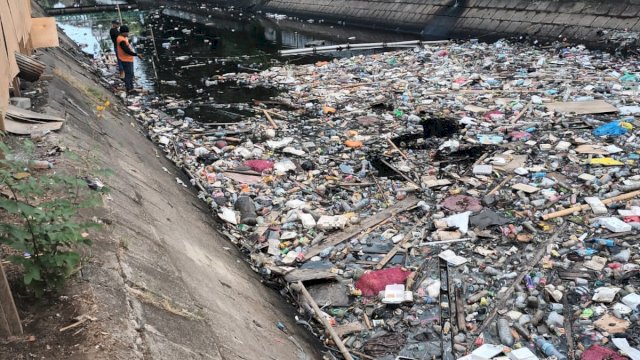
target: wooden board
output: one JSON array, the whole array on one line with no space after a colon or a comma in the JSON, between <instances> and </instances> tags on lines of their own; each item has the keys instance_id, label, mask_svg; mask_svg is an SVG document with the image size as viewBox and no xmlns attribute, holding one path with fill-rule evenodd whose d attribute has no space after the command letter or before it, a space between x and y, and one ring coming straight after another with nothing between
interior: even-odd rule
<instances>
[{"instance_id":1,"label":"wooden board","mask_svg":"<svg viewBox=\"0 0 640 360\"><path fill-rule=\"evenodd\" d=\"M63 122L66 120L60 117L31 111L20 108L13 105L9 105L7 111L7 115L12 118L16 120L31 120L43 122Z\"/></svg>"},{"instance_id":2,"label":"wooden board","mask_svg":"<svg viewBox=\"0 0 640 360\"><path fill-rule=\"evenodd\" d=\"M563 113L588 114L609 113L614 112L618 112L617 108L603 100L595 100L593 101L565 102L557 102L546 104L546 107L550 110Z\"/></svg>"},{"instance_id":3,"label":"wooden board","mask_svg":"<svg viewBox=\"0 0 640 360\"><path fill-rule=\"evenodd\" d=\"M10 288L2 265L0 261L0 337L17 336L22 334L23 330Z\"/></svg>"},{"instance_id":4,"label":"wooden board","mask_svg":"<svg viewBox=\"0 0 640 360\"><path fill-rule=\"evenodd\" d=\"M33 48L55 47L59 47L59 41L55 18L53 17L48 17L44 18L33 18L31 21L31 39Z\"/></svg>"},{"instance_id":5,"label":"wooden board","mask_svg":"<svg viewBox=\"0 0 640 360\"><path fill-rule=\"evenodd\" d=\"M5 117L5 113L8 107L9 97L9 84L10 82L9 67L5 65L8 61L5 44L4 38L2 35L1 27L0 30L0 64L4 64L0 68L0 131L5 131L5 125L4 121ZM0 16L0 22L1 20L1 15Z\"/></svg>"},{"instance_id":6,"label":"wooden board","mask_svg":"<svg viewBox=\"0 0 640 360\"><path fill-rule=\"evenodd\" d=\"M344 230L330 236L322 243L308 249L305 255L304 262L321 252L328 247L337 245L357 235L361 232L395 216L395 215L416 205L419 200L412 196L410 196L405 199L377 214L366 219L358 226L351 226Z\"/></svg>"},{"instance_id":7,"label":"wooden board","mask_svg":"<svg viewBox=\"0 0 640 360\"><path fill-rule=\"evenodd\" d=\"M4 35L7 55L9 66L10 81L20 72L15 58L15 52L19 51L18 37L15 31L15 28L13 24L13 20L7 0L0 0L0 14L1 18L0 22Z\"/></svg>"},{"instance_id":8,"label":"wooden board","mask_svg":"<svg viewBox=\"0 0 640 360\"><path fill-rule=\"evenodd\" d=\"M334 327L334 329L338 335L341 338L349 334L366 330L366 327L359 322L351 322L353 323L348 323L344 325L339 325Z\"/></svg>"},{"instance_id":9,"label":"wooden board","mask_svg":"<svg viewBox=\"0 0 640 360\"><path fill-rule=\"evenodd\" d=\"M310 269L296 269L284 275L284 278L287 282L291 283L299 281L303 282L313 280L337 280L337 275L328 270Z\"/></svg>"},{"instance_id":10,"label":"wooden board","mask_svg":"<svg viewBox=\"0 0 640 360\"><path fill-rule=\"evenodd\" d=\"M29 135L34 134L45 131L52 131L59 130L63 126L63 122L50 122L37 124L35 123L30 123L15 121L6 117L5 122L5 128L7 132L18 135Z\"/></svg>"},{"instance_id":11,"label":"wooden board","mask_svg":"<svg viewBox=\"0 0 640 360\"><path fill-rule=\"evenodd\" d=\"M262 176L250 175L246 174L242 174L227 172L223 172L224 176L229 178L239 183L252 184L256 184L261 182L262 180Z\"/></svg>"},{"instance_id":12,"label":"wooden board","mask_svg":"<svg viewBox=\"0 0 640 360\"><path fill-rule=\"evenodd\" d=\"M26 17L24 5L25 1L7 0L8 4L13 20L13 24L16 36L16 40L20 43L20 42L24 42L25 39L28 39L28 34L25 28L24 23L30 21ZM29 18L30 20L30 13Z\"/></svg>"}]
</instances>

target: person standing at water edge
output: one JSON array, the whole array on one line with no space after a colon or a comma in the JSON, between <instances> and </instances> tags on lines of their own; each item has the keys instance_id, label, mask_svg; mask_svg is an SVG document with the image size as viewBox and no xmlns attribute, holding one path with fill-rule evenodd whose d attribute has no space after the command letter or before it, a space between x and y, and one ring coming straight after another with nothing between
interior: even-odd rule
<instances>
[{"instance_id":1,"label":"person standing at water edge","mask_svg":"<svg viewBox=\"0 0 640 360\"><path fill-rule=\"evenodd\" d=\"M116 56L117 66L119 71L119 75L122 80L124 77L124 69L120 60L118 57L117 44L117 39L120 34L120 29L119 31L120 23L117 19L112 21L112 26L110 30L110 36L114 46L114 55Z\"/></svg>"},{"instance_id":2,"label":"person standing at water edge","mask_svg":"<svg viewBox=\"0 0 640 360\"><path fill-rule=\"evenodd\" d=\"M125 25L120 26L120 34L117 38L116 42L117 46L117 55L123 66L125 75L124 80L127 94L131 93L133 89L134 71L134 58L137 57L141 59L143 58L142 54L137 54L130 45L128 38L129 28Z\"/></svg>"}]
</instances>

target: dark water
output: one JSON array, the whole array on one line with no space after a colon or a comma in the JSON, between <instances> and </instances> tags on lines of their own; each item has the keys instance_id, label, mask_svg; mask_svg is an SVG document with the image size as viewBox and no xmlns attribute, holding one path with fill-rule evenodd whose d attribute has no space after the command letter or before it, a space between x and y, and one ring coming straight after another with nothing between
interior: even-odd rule
<instances>
[{"instance_id":1,"label":"dark water","mask_svg":"<svg viewBox=\"0 0 640 360\"><path fill-rule=\"evenodd\" d=\"M254 100L267 100L279 93L275 88L247 88L231 83L215 83L216 76L227 73L260 71L274 65L306 63L343 56L352 56L353 52L335 52L320 56L278 57L278 49L300 48L310 45L327 45L351 43L415 40L415 36L396 33L382 32L325 24L320 20L310 21L274 19L272 15L244 13L236 10L210 9L190 7L181 9L171 8L162 8L146 12L140 11L123 12L123 22L129 25L132 35L132 41L146 57L144 61L136 61L137 83L149 91L165 98L187 99L192 104L184 109L186 116L205 122L232 122L236 114L249 115L235 106L224 111L216 110L223 104L237 104L250 103ZM111 50L108 34L111 20L117 17L116 12L57 17L59 25L72 39L81 44L87 44L85 51L96 56L105 49Z\"/></svg>"}]
</instances>

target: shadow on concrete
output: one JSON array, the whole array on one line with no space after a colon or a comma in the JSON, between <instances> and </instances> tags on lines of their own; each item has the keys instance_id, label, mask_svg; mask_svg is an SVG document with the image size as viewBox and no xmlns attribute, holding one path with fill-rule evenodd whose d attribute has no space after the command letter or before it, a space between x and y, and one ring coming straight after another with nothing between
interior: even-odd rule
<instances>
[{"instance_id":1,"label":"shadow on concrete","mask_svg":"<svg viewBox=\"0 0 640 360\"><path fill-rule=\"evenodd\" d=\"M456 24L463 13L467 6L468 0L451 0L448 4L432 15L430 19L426 21L426 24L422 30L421 35L429 37L440 38L449 38Z\"/></svg>"}]
</instances>

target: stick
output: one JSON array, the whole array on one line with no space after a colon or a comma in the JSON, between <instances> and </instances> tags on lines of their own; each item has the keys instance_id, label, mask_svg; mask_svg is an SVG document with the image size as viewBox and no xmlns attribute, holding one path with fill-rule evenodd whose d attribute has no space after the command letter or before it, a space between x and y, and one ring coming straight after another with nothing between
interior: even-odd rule
<instances>
[{"instance_id":1,"label":"stick","mask_svg":"<svg viewBox=\"0 0 640 360\"><path fill-rule=\"evenodd\" d=\"M116 8L117 10L120 23L120 24L124 24L123 23L122 17L120 9L119 4L116 4Z\"/></svg>"},{"instance_id":2,"label":"stick","mask_svg":"<svg viewBox=\"0 0 640 360\"><path fill-rule=\"evenodd\" d=\"M497 314L497 310L504 308L504 304L511 295L517 285L521 283L526 274L530 273L534 266L538 264L546 252L547 250L547 245L553 243L562 233L567 223L565 223L557 229L554 234L543 244L542 244L530 263L523 270L508 289L499 297L493 309L485 319L482 324L474 333L480 335L486 329Z\"/></svg>"},{"instance_id":3,"label":"stick","mask_svg":"<svg viewBox=\"0 0 640 360\"><path fill-rule=\"evenodd\" d=\"M341 183L337 184L338 186L343 187L355 187L366 186L370 186L377 185L374 183L368 183L364 182L366 183Z\"/></svg>"},{"instance_id":4,"label":"stick","mask_svg":"<svg viewBox=\"0 0 640 360\"><path fill-rule=\"evenodd\" d=\"M488 193L487 196L493 195L495 193L508 182L513 178L513 175L509 175Z\"/></svg>"},{"instance_id":5,"label":"stick","mask_svg":"<svg viewBox=\"0 0 640 360\"><path fill-rule=\"evenodd\" d=\"M272 110L263 110L273 115L281 118L285 120L288 118L286 116L276 112Z\"/></svg>"},{"instance_id":6,"label":"stick","mask_svg":"<svg viewBox=\"0 0 640 360\"><path fill-rule=\"evenodd\" d=\"M276 123L273 120L269 114L266 110L263 110L263 112L266 117L270 123L272 127L272 128L277 129L278 127Z\"/></svg>"},{"instance_id":7,"label":"stick","mask_svg":"<svg viewBox=\"0 0 640 360\"><path fill-rule=\"evenodd\" d=\"M399 213L412 209L418 202L417 198L410 196L398 203L366 219L356 227L351 227L331 235L323 244L319 244L309 248L305 253L303 261L304 262L320 253L326 248L330 246L335 246L355 236L359 236L361 234L385 223L393 219Z\"/></svg>"},{"instance_id":8,"label":"stick","mask_svg":"<svg viewBox=\"0 0 640 360\"><path fill-rule=\"evenodd\" d=\"M329 333L339 349L346 360L353 360L351 355L340 338L331 325L322 313L320 309L315 301L309 293L302 282L303 281L298 281L297 284L305 299L311 306L317 318L320 320L324 327Z\"/></svg>"},{"instance_id":9,"label":"stick","mask_svg":"<svg viewBox=\"0 0 640 360\"><path fill-rule=\"evenodd\" d=\"M542 218L543 220L547 220L572 214L572 213L576 212L580 212L591 207L587 204L583 204L566 209L543 215ZM635 191L610 198L602 200L602 203L606 205L619 201L629 200L640 195L640 190Z\"/></svg>"},{"instance_id":10,"label":"stick","mask_svg":"<svg viewBox=\"0 0 640 360\"><path fill-rule=\"evenodd\" d=\"M390 164L386 161L384 159L380 158L379 160L407 181L419 188L419 186L412 180L404 174Z\"/></svg>"},{"instance_id":11,"label":"stick","mask_svg":"<svg viewBox=\"0 0 640 360\"><path fill-rule=\"evenodd\" d=\"M573 321L573 312L571 311L571 307L569 307L568 300L568 296L563 296L564 316L564 322L565 334L567 342L568 354L569 358L574 359L574 343L572 327Z\"/></svg>"},{"instance_id":12,"label":"stick","mask_svg":"<svg viewBox=\"0 0 640 360\"><path fill-rule=\"evenodd\" d=\"M408 160L408 159L407 155L402 152L393 142L390 138L387 138L388 143L392 146L392 148L400 154L404 159Z\"/></svg>"},{"instance_id":13,"label":"stick","mask_svg":"<svg viewBox=\"0 0 640 360\"><path fill-rule=\"evenodd\" d=\"M421 221L418 221L404 237L404 238L393 247L377 265L376 263L375 269L382 269L397 253L400 249L402 247L412 238L412 233L417 227L421 225Z\"/></svg>"},{"instance_id":14,"label":"stick","mask_svg":"<svg viewBox=\"0 0 640 360\"><path fill-rule=\"evenodd\" d=\"M87 321L87 318L83 318L83 319L74 323L70 325L59 329L60 332L64 332L65 331L76 327L81 325Z\"/></svg>"},{"instance_id":15,"label":"stick","mask_svg":"<svg viewBox=\"0 0 640 360\"><path fill-rule=\"evenodd\" d=\"M424 243L420 243L419 246L436 246L441 244L445 244L458 242L462 242L467 241L472 239L470 238L462 238L458 239L447 240L428 242Z\"/></svg>"},{"instance_id":16,"label":"stick","mask_svg":"<svg viewBox=\"0 0 640 360\"><path fill-rule=\"evenodd\" d=\"M515 123L521 118L531 105L532 103L531 99L517 116L510 122Z\"/></svg>"}]
</instances>

